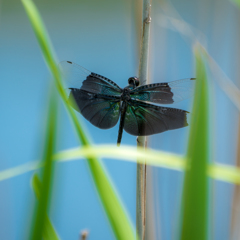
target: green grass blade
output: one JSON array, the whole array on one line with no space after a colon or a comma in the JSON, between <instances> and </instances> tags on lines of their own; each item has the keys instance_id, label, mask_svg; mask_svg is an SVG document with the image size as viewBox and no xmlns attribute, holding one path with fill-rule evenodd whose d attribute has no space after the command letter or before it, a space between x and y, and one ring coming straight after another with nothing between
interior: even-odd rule
<instances>
[{"instance_id":1,"label":"green grass blade","mask_svg":"<svg viewBox=\"0 0 240 240\"><path fill-rule=\"evenodd\" d=\"M203 240L207 239L207 223L208 215L207 198L208 192L207 167L209 154L208 149L209 142L208 137L209 137L208 124L208 105L207 78L203 60L199 51L199 49L195 50L197 78L194 103L192 113L192 119L191 124L186 166L183 195L182 214L183 220L182 218L181 240Z\"/></svg>"},{"instance_id":2,"label":"green grass blade","mask_svg":"<svg viewBox=\"0 0 240 240\"><path fill-rule=\"evenodd\" d=\"M175 170L181 171L185 170L185 166L186 164L185 159L183 156L171 153L170 152L158 151L150 149L139 148L139 150L136 150L135 147L126 146L122 145L120 150L116 145L99 145L91 147L76 148L63 151L58 153L53 156L56 161L70 161L75 159L84 158L95 156L114 159L135 162L137 158L140 163L146 162L148 165ZM213 179L223 181L234 184L240 184L240 168L228 165L222 164L208 164L207 169L207 175Z\"/></svg>"},{"instance_id":3,"label":"green grass blade","mask_svg":"<svg viewBox=\"0 0 240 240\"><path fill-rule=\"evenodd\" d=\"M141 163L145 162L145 159L148 165L165 168L174 170L183 171L185 170L185 158L182 156L167 152L148 149L146 150L139 148L138 152L135 147L126 146L122 145L121 149L115 145L98 145L96 146L90 146L79 148L75 148L59 152L54 155L54 160L60 162L65 161L69 161L88 158L95 157L101 157L120 160L121 161L130 161L136 163L137 157ZM207 170L207 175L213 179L222 181L234 184L240 184L240 168L228 165L222 164L209 164ZM43 167L43 163L39 161L34 161L12 168L6 170L0 171L0 181L6 180L37 169Z\"/></svg>"},{"instance_id":4,"label":"green grass blade","mask_svg":"<svg viewBox=\"0 0 240 240\"><path fill-rule=\"evenodd\" d=\"M97 145L90 147L91 146L86 147L69 149L58 153L54 155L54 160L67 161L82 158L86 158L98 156L100 157L117 159L121 161L125 160L126 161L137 162L139 158L139 163L146 163L153 166L162 167L175 170L183 170L185 165L184 157L180 155L175 154L162 151L158 151L150 149L139 148L139 151L134 147L121 145L121 149L115 145Z\"/></svg>"},{"instance_id":5,"label":"green grass blade","mask_svg":"<svg viewBox=\"0 0 240 240\"><path fill-rule=\"evenodd\" d=\"M55 54L52 47L51 48L51 43L40 16L35 6L31 0L22 0L22 2L28 15L29 19L31 23L42 52L47 65L53 76L55 81L55 84L59 92L60 96L61 96L68 111L70 115L79 138L81 142L85 145L89 144L89 142L86 134L79 123L79 121L73 109L69 106L68 101L68 97L65 92L62 82L61 74L60 73L55 56Z\"/></svg>"},{"instance_id":6,"label":"green grass blade","mask_svg":"<svg viewBox=\"0 0 240 240\"><path fill-rule=\"evenodd\" d=\"M209 177L210 177L213 179L224 181L229 183L236 184L240 185L240 168L228 165L222 164L211 164L208 166L208 170L207 172Z\"/></svg>"},{"instance_id":7,"label":"green grass blade","mask_svg":"<svg viewBox=\"0 0 240 240\"><path fill-rule=\"evenodd\" d=\"M54 159L58 161L70 161L75 159L84 158L95 156L114 159L135 162L137 158L140 163L146 162L147 164L152 166L164 168L181 171L185 170L185 166L186 164L185 159L183 156L167 152L141 148L137 151L134 147L126 146L122 145L120 149L114 145L99 145L91 147L76 148L63 151L58 153L54 155ZM222 164L208 164L207 169L207 175L213 179L223 181L234 184L240 184L240 168L228 165Z\"/></svg>"},{"instance_id":8,"label":"green grass blade","mask_svg":"<svg viewBox=\"0 0 240 240\"><path fill-rule=\"evenodd\" d=\"M52 178L53 158L56 136L55 137L56 129L56 116L57 112L56 103L56 96L52 93L49 105L48 122L47 121L46 137L44 151L44 161L43 176L42 185L37 193L39 200L36 205L35 217L34 217L31 235L30 240L41 240L43 235L44 229L45 224L46 226L46 216L50 195L51 180Z\"/></svg>"},{"instance_id":9,"label":"green grass blade","mask_svg":"<svg viewBox=\"0 0 240 240\"><path fill-rule=\"evenodd\" d=\"M135 239L134 231L132 225L120 199L117 195L116 191L111 183L110 179L105 170L101 162L96 158L89 158L88 163L94 182L102 203L116 238L120 240L130 239ZM81 141L83 145L89 145L90 143L86 135L78 121L77 117L74 111L68 104L68 99L65 93L62 85L61 76L56 62L54 58L54 53L51 47L50 41L48 37L45 29L39 14L35 6L32 1L28 0L22 0L24 6L28 15L36 36L44 56L46 62L48 66L54 77L56 85L60 94L63 99L67 109L71 117L80 141Z\"/></svg>"},{"instance_id":10,"label":"green grass blade","mask_svg":"<svg viewBox=\"0 0 240 240\"><path fill-rule=\"evenodd\" d=\"M43 167L43 163L39 161L34 161L30 162L23 164L19 166L4 170L0 171L0 181L1 181L15 177L28 172L31 171L36 170L42 167Z\"/></svg>"},{"instance_id":11,"label":"green grass blade","mask_svg":"<svg viewBox=\"0 0 240 240\"><path fill-rule=\"evenodd\" d=\"M43 229L42 234L44 240L59 240L59 238L50 220L46 213L44 225ZM33 188L37 198L39 199L41 193L40 193L42 186L42 185L39 178L38 178L37 174L34 174L32 182Z\"/></svg>"}]
</instances>

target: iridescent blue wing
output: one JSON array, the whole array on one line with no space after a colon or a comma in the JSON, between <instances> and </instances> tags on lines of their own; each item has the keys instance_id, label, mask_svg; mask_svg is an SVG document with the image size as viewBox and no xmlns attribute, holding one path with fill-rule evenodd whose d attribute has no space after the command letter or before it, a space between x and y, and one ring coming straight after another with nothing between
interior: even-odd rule
<instances>
[{"instance_id":1,"label":"iridescent blue wing","mask_svg":"<svg viewBox=\"0 0 240 240\"><path fill-rule=\"evenodd\" d=\"M143 103L145 102L130 100L128 104L126 111L124 123L124 130L130 134L137 136L146 136L158 133L164 132L164 131L176 129L188 126L187 119L187 111L182 110L173 108L169 108L157 106L151 104Z\"/></svg>"},{"instance_id":2,"label":"iridescent blue wing","mask_svg":"<svg viewBox=\"0 0 240 240\"><path fill-rule=\"evenodd\" d=\"M102 76L94 73L90 71L75 63L68 61L62 61L64 62L60 62L59 66L65 80L65 82L68 88L80 88L83 90L90 92L99 94L112 95L121 95L122 91L122 89L115 83L109 79Z\"/></svg>"},{"instance_id":3,"label":"iridescent blue wing","mask_svg":"<svg viewBox=\"0 0 240 240\"><path fill-rule=\"evenodd\" d=\"M178 102L191 97L193 95L195 83L195 78L186 78L188 79L183 79L171 82L165 83L157 83L145 85L140 86L132 90L131 90L130 94L133 99L152 102L162 104L170 104Z\"/></svg>"},{"instance_id":4,"label":"iridescent blue wing","mask_svg":"<svg viewBox=\"0 0 240 240\"><path fill-rule=\"evenodd\" d=\"M76 102L72 102L72 106L78 111L89 121L95 126L101 129L108 129L116 125L118 121L120 110L119 112L120 106L120 98L119 98L112 96L102 95L89 92L79 89L73 88L71 90L69 98L73 98Z\"/></svg>"}]
</instances>

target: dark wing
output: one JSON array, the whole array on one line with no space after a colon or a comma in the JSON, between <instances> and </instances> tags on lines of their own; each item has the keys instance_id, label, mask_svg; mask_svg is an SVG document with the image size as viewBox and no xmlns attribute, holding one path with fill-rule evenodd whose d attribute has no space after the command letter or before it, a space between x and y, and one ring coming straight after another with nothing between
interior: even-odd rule
<instances>
[{"instance_id":1,"label":"dark wing","mask_svg":"<svg viewBox=\"0 0 240 240\"><path fill-rule=\"evenodd\" d=\"M176 129L188 126L187 119L187 111L182 110L173 108L169 108L157 106L151 104L143 103L145 102L130 100L128 104L126 111L124 123L124 130L130 134L137 136L146 136L158 133L164 132L164 131Z\"/></svg>"},{"instance_id":2,"label":"dark wing","mask_svg":"<svg viewBox=\"0 0 240 240\"><path fill-rule=\"evenodd\" d=\"M76 88L72 89L71 90L69 98L74 98L75 102L71 101L72 106L78 111L89 121L95 126L102 129L107 129L112 127L116 125L119 118L120 100L121 99L108 96L91 93L80 89L74 89Z\"/></svg>"},{"instance_id":3,"label":"dark wing","mask_svg":"<svg viewBox=\"0 0 240 240\"><path fill-rule=\"evenodd\" d=\"M178 102L191 97L193 95L195 83L195 78L187 78L189 79L185 79L177 80L172 82L164 83L159 83L144 85L138 87L132 90L131 90L130 94L133 99L152 102L162 104L170 104Z\"/></svg>"},{"instance_id":4,"label":"dark wing","mask_svg":"<svg viewBox=\"0 0 240 240\"><path fill-rule=\"evenodd\" d=\"M68 88L80 88L83 90L94 93L109 95L121 95L122 89L115 83L109 79L97 74L93 73L79 65L75 63L68 61L64 61L59 63L59 66L61 71L63 75Z\"/></svg>"}]
</instances>

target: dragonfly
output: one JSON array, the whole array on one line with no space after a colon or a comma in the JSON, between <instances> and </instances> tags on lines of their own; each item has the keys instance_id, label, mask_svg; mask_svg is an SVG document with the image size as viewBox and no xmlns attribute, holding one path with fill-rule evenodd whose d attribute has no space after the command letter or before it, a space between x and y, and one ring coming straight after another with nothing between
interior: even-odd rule
<instances>
[{"instance_id":1,"label":"dragonfly","mask_svg":"<svg viewBox=\"0 0 240 240\"><path fill-rule=\"evenodd\" d=\"M128 85L124 88L119 87L115 82L103 76L90 71L75 63L70 61L62 61L59 65L68 86L69 92L69 100L72 107L83 115L93 125L101 129L109 129L115 126L120 119L117 142L117 145L120 146L123 130L132 135L137 136L147 136L160 133L166 131L182 128L188 126L187 115L189 112L184 110L162 106L158 105L172 104L191 97L193 93L195 82L195 78L189 78L168 82L154 83L140 86L138 77L130 77L128 80Z\"/></svg>"}]
</instances>

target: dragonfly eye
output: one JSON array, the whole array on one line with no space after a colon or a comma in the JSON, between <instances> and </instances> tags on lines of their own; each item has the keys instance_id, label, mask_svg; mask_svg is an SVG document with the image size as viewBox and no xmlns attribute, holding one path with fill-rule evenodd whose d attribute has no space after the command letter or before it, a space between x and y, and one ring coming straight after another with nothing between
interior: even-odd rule
<instances>
[{"instance_id":1,"label":"dragonfly eye","mask_svg":"<svg viewBox=\"0 0 240 240\"><path fill-rule=\"evenodd\" d=\"M128 79L128 82L130 85L137 86L135 87L139 86L139 79L136 77L132 77Z\"/></svg>"}]
</instances>

